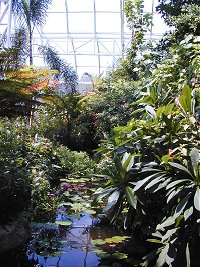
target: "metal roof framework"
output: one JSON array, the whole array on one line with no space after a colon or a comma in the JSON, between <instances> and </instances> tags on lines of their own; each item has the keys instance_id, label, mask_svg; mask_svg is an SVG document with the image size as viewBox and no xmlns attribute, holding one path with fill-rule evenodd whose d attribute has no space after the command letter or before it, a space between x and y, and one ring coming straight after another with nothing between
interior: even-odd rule
<instances>
[{"instance_id":1,"label":"metal roof framework","mask_svg":"<svg viewBox=\"0 0 200 267\"><path fill-rule=\"evenodd\" d=\"M125 55L126 51L130 44L131 40L131 32L126 25L126 21L123 10L124 0L58 0L53 0L53 4L49 8L46 24L34 31L33 40L33 44L34 64L40 66L44 66L43 58L38 51L38 45L50 45L58 51L59 55L74 67L76 71L80 76L87 72L93 75L99 75L109 69L114 67L117 60ZM6 45L10 46L10 39L13 23L11 5L12 0L0 0L0 43L6 38ZM144 12L148 12L153 14L154 26L151 26L146 36L146 39L159 40L165 30L165 26L159 15L156 14L155 7L157 0L144 0Z\"/></svg>"}]
</instances>

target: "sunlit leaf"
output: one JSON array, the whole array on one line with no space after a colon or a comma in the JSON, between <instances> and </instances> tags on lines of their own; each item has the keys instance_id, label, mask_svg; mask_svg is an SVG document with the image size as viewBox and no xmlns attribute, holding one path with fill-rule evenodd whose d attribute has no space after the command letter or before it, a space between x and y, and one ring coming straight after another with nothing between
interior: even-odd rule
<instances>
[{"instance_id":1,"label":"sunlit leaf","mask_svg":"<svg viewBox=\"0 0 200 267\"><path fill-rule=\"evenodd\" d=\"M178 217L182 212L187 204L192 192L189 192L180 202L176 208L175 211L175 217Z\"/></svg>"},{"instance_id":2,"label":"sunlit leaf","mask_svg":"<svg viewBox=\"0 0 200 267\"><path fill-rule=\"evenodd\" d=\"M106 205L104 209L104 212L106 212L114 206L119 198L120 194L120 192L116 190L109 196L109 197L107 201Z\"/></svg>"},{"instance_id":3,"label":"sunlit leaf","mask_svg":"<svg viewBox=\"0 0 200 267\"><path fill-rule=\"evenodd\" d=\"M131 187L127 186L125 189L125 191L128 203L133 207L136 209L137 203L137 198L135 194L135 193Z\"/></svg>"},{"instance_id":4,"label":"sunlit leaf","mask_svg":"<svg viewBox=\"0 0 200 267\"><path fill-rule=\"evenodd\" d=\"M175 218L172 216L170 216L170 217L166 219L163 223L157 225L156 230L161 230L168 226L169 226L175 223Z\"/></svg>"},{"instance_id":5,"label":"sunlit leaf","mask_svg":"<svg viewBox=\"0 0 200 267\"><path fill-rule=\"evenodd\" d=\"M151 187L163 180L163 177L166 175L164 174L162 175L161 175L158 177L154 179L150 182L149 182L145 188L145 190L146 190Z\"/></svg>"},{"instance_id":6,"label":"sunlit leaf","mask_svg":"<svg viewBox=\"0 0 200 267\"><path fill-rule=\"evenodd\" d=\"M162 249L160 254L159 255L158 259L156 263L156 266L162 267L166 261L166 259L169 247L169 244L166 244L164 248Z\"/></svg>"},{"instance_id":7,"label":"sunlit leaf","mask_svg":"<svg viewBox=\"0 0 200 267\"><path fill-rule=\"evenodd\" d=\"M198 187L197 187L194 198L194 205L197 210L200 211L200 188Z\"/></svg>"},{"instance_id":8,"label":"sunlit leaf","mask_svg":"<svg viewBox=\"0 0 200 267\"><path fill-rule=\"evenodd\" d=\"M189 181L190 183L190 180L188 179L182 179L175 181L168 184L166 188L167 190L174 187L179 184L185 182Z\"/></svg>"},{"instance_id":9,"label":"sunlit leaf","mask_svg":"<svg viewBox=\"0 0 200 267\"><path fill-rule=\"evenodd\" d=\"M168 230L164 236L162 238L162 242L164 242L168 240L168 238L172 238L171 237L177 230L177 228L173 228L173 229Z\"/></svg>"},{"instance_id":10,"label":"sunlit leaf","mask_svg":"<svg viewBox=\"0 0 200 267\"><path fill-rule=\"evenodd\" d=\"M156 116L156 113L153 107L148 105L146 107L145 105L145 109L151 116L152 114L152 116L155 120Z\"/></svg>"},{"instance_id":11,"label":"sunlit leaf","mask_svg":"<svg viewBox=\"0 0 200 267\"><path fill-rule=\"evenodd\" d=\"M185 210L184 215L185 222L193 213L193 206L189 208L190 209Z\"/></svg>"},{"instance_id":12,"label":"sunlit leaf","mask_svg":"<svg viewBox=\"0 0 200 267\"><path fill-rule=\"evenodd\" d=\"M187 263L186 267L190 267L190 256L189 245L187 242L186 251L186 265Z\"/></svg>"},{"instance_id":13,"label":"sunlit leaf","mask_svg":"<svg viewBox=\"0 0 200 267\"><path fill-rule=\"evenodd\" d=\"M169 162L169 166L170 165L185 172L188 173L193 179L193 176L189 171L187 168L180 164L173 162Z\"/></svg>"},{"instance_id":14,"label":"sunlit leaf","mask_svg":"<svg viewBox=\"0 0 200 267\"><path fill-rule=\"evenodd\" d=\"M55 221L56 224L63 226L69 226L73 223L70 221Z\"/></svg>"},{"instance_id":15,"label":"sunlit leaf","mask_svg":"<svg viewBox=\"0 0 200 267\"><path fill-rule=\"evenodd\" d=\"M157 177L160 177L161 173L159 172L160 173L155 173L142 180L138 182L137 183L133 190L136 191L142 187L147 181L153 178L153 179Z\"/></svg>"},{"instance_id":16,"label":"sunlit leaf","mask_svg":"<svg viewBox=\"0 0 200 267\"><path fill-rule=\"evenodd\" d=\"M125 172L128 172L132 167L134 163L134 156L126 152L123 157L122 160L122 165L124 169Z\"/></svg>"},{"instance_id":17,"label":"sunlit leaf","mask_svg":"<svg viewBox=\"0 0 200 267\"><path fill-rule=\"evenodd\" d=\"M200 159L200 155L199 151L195 148L193 148L190 153L190 154L192 165L195 175L197 175L197 170L199 163Z\"/></svg>"}]
</instances>

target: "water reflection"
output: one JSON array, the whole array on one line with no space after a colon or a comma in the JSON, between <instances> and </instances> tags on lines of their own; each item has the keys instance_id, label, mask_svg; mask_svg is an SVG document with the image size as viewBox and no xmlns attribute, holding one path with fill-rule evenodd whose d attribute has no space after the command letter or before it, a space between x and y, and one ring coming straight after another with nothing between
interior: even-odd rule
<instances>
[{"instance_id":1,"label":"water reflection","mask_svg":"<svg viewBox=\"0 0 200 267\"><path fill-rule=\"evenodd\" d=\"M34 238L30 244L29 249L29 260L37 262L37 266L50 267L56 266L63 267L95 267L99 265L99 257L95 253L91 251L94 246L91 242L90 228L94 226L94 219L87 214L81 214L77 217L73 218L73 224L69 227L61 226L57 226L49 224L39 227L34 235ZM63 220L63 216L59 214L57 220ZM71 219L69 215L66 219ZM54 233L54 236L51 235Z\"/></svg>"},{"instance_id":2,"label":"water reflection","mask_svg":"<svg viewBox=\"0 0 200 267\"><path fill-rule=\"evenodd\" d=\"M60 213L57 218L58 221L71 220L72 222L71 226L63 226L54 224L36 224L34 227L35 229L32 241L30 242L28 250L28 257L29 261L35 264L34 267L97 267L102 265L102 259L92 250L98 247L92 244L92 240L95 240L99 238L103 239L115 235L124 234L119 232L119 230L108 227L97 227L98 220L87 214L83 213L76 215L69 215ZM124 266L121 264L117 266Z\"/></svg>"}]
</instances>

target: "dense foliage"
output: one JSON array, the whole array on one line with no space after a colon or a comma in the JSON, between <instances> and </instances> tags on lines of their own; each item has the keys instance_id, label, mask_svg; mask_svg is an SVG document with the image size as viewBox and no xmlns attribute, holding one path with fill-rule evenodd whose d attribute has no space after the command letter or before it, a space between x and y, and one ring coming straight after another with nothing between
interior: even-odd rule
<instances>
[{"instance_id":1,"label":"dense foliage","mask_svg":"<svg viewBox=\"0 0 200 267\"><path fill-rule=\"evenodd\" d=\"M4 224L16 217L24 210L30 210L34 220L54 220L58 207L64 207L69 213L85 211L95 215L97 207L112 224L125 229L148 245L148 254L141 261L140 266L188 266L197 267L199 262L200 226L200 86L200 54L199 19L192 21L190 16L198 17L199 7L196 1L160 1L159 10L164 16L166 21L178 28L174 31L175 37L180 28L183 33L173 43L163 40L165 46L169 48L166 54L162 51L159 64L152 44L144 45L144 36L152 18L147 14L143 16L142 5L143 1L134 1L126 0L125 9L129 26L133 31L132 45L128 51L126 58L121 60L119 67L106 78L97 78L93 91L83 95L74 92L77 76L57 55L56 51L46 47L42 48L50 67L57 69L60 73L30 68L21 68L19 61L19 51L14 49L1 51L1 86L0 95L1 99L0 156L1 171L0 176L0 223ZM73 78L73 94L58 95L59 81L52 80L52 73L65 82ZM27 117L22 119L22 115L29 115L34 105L34 119L32 127L27 128ZM94 192L93 199L87 202L87 190ZM39 101L43 97L43 105L36 105ZM61 226L70 223L60 221ZM180 13L184 6L185 13ZM17 118L12 120L7 116Z\"/></svg>"}]
</instances>

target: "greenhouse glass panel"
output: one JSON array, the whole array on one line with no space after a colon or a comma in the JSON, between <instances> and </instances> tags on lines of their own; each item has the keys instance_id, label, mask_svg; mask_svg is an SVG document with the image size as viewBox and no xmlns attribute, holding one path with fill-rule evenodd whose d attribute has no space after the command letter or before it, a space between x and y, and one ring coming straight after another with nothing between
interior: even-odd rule
<instances>
[{"instance_id":1,"label":"greenhouse glass panel","mask_svg":"<svg viewBox=\"0 0 200 267\"><path fill-rule=\"evenodd\" d=\"M64 59L73 66L78 73L79 77L83 75L82 71L91 72L92 75L98 75L107 69L111 69L115 68L115 63L120 57L124 57L128 48L130 47L132 35L131 31L127 25L125 15L123 11L124 0L52 0L52 4L47 13L46 23L41 27L35 29L33 36L33 42L34 64L40 66L46 66L42 61L42 57L39 53L38 48L39 45L50 45L58 52L60 57ZM153 25L146 34L145 39L150 39L156 42L161 38L163 34L167 29L160 15L155 11L159 0L144 0L144 12L150 12L153 16ZM6 46L10 45L9 39L14 28L14 18L7 10L3 17L4 10L8 5L8 0L0 1L0 43L7 39ZM83 56L88 58L88 60L83 60ZM88 70L86 69L86 61ZM13 25L12 29L11 24Z\"/></svg>"}]
</instances>

